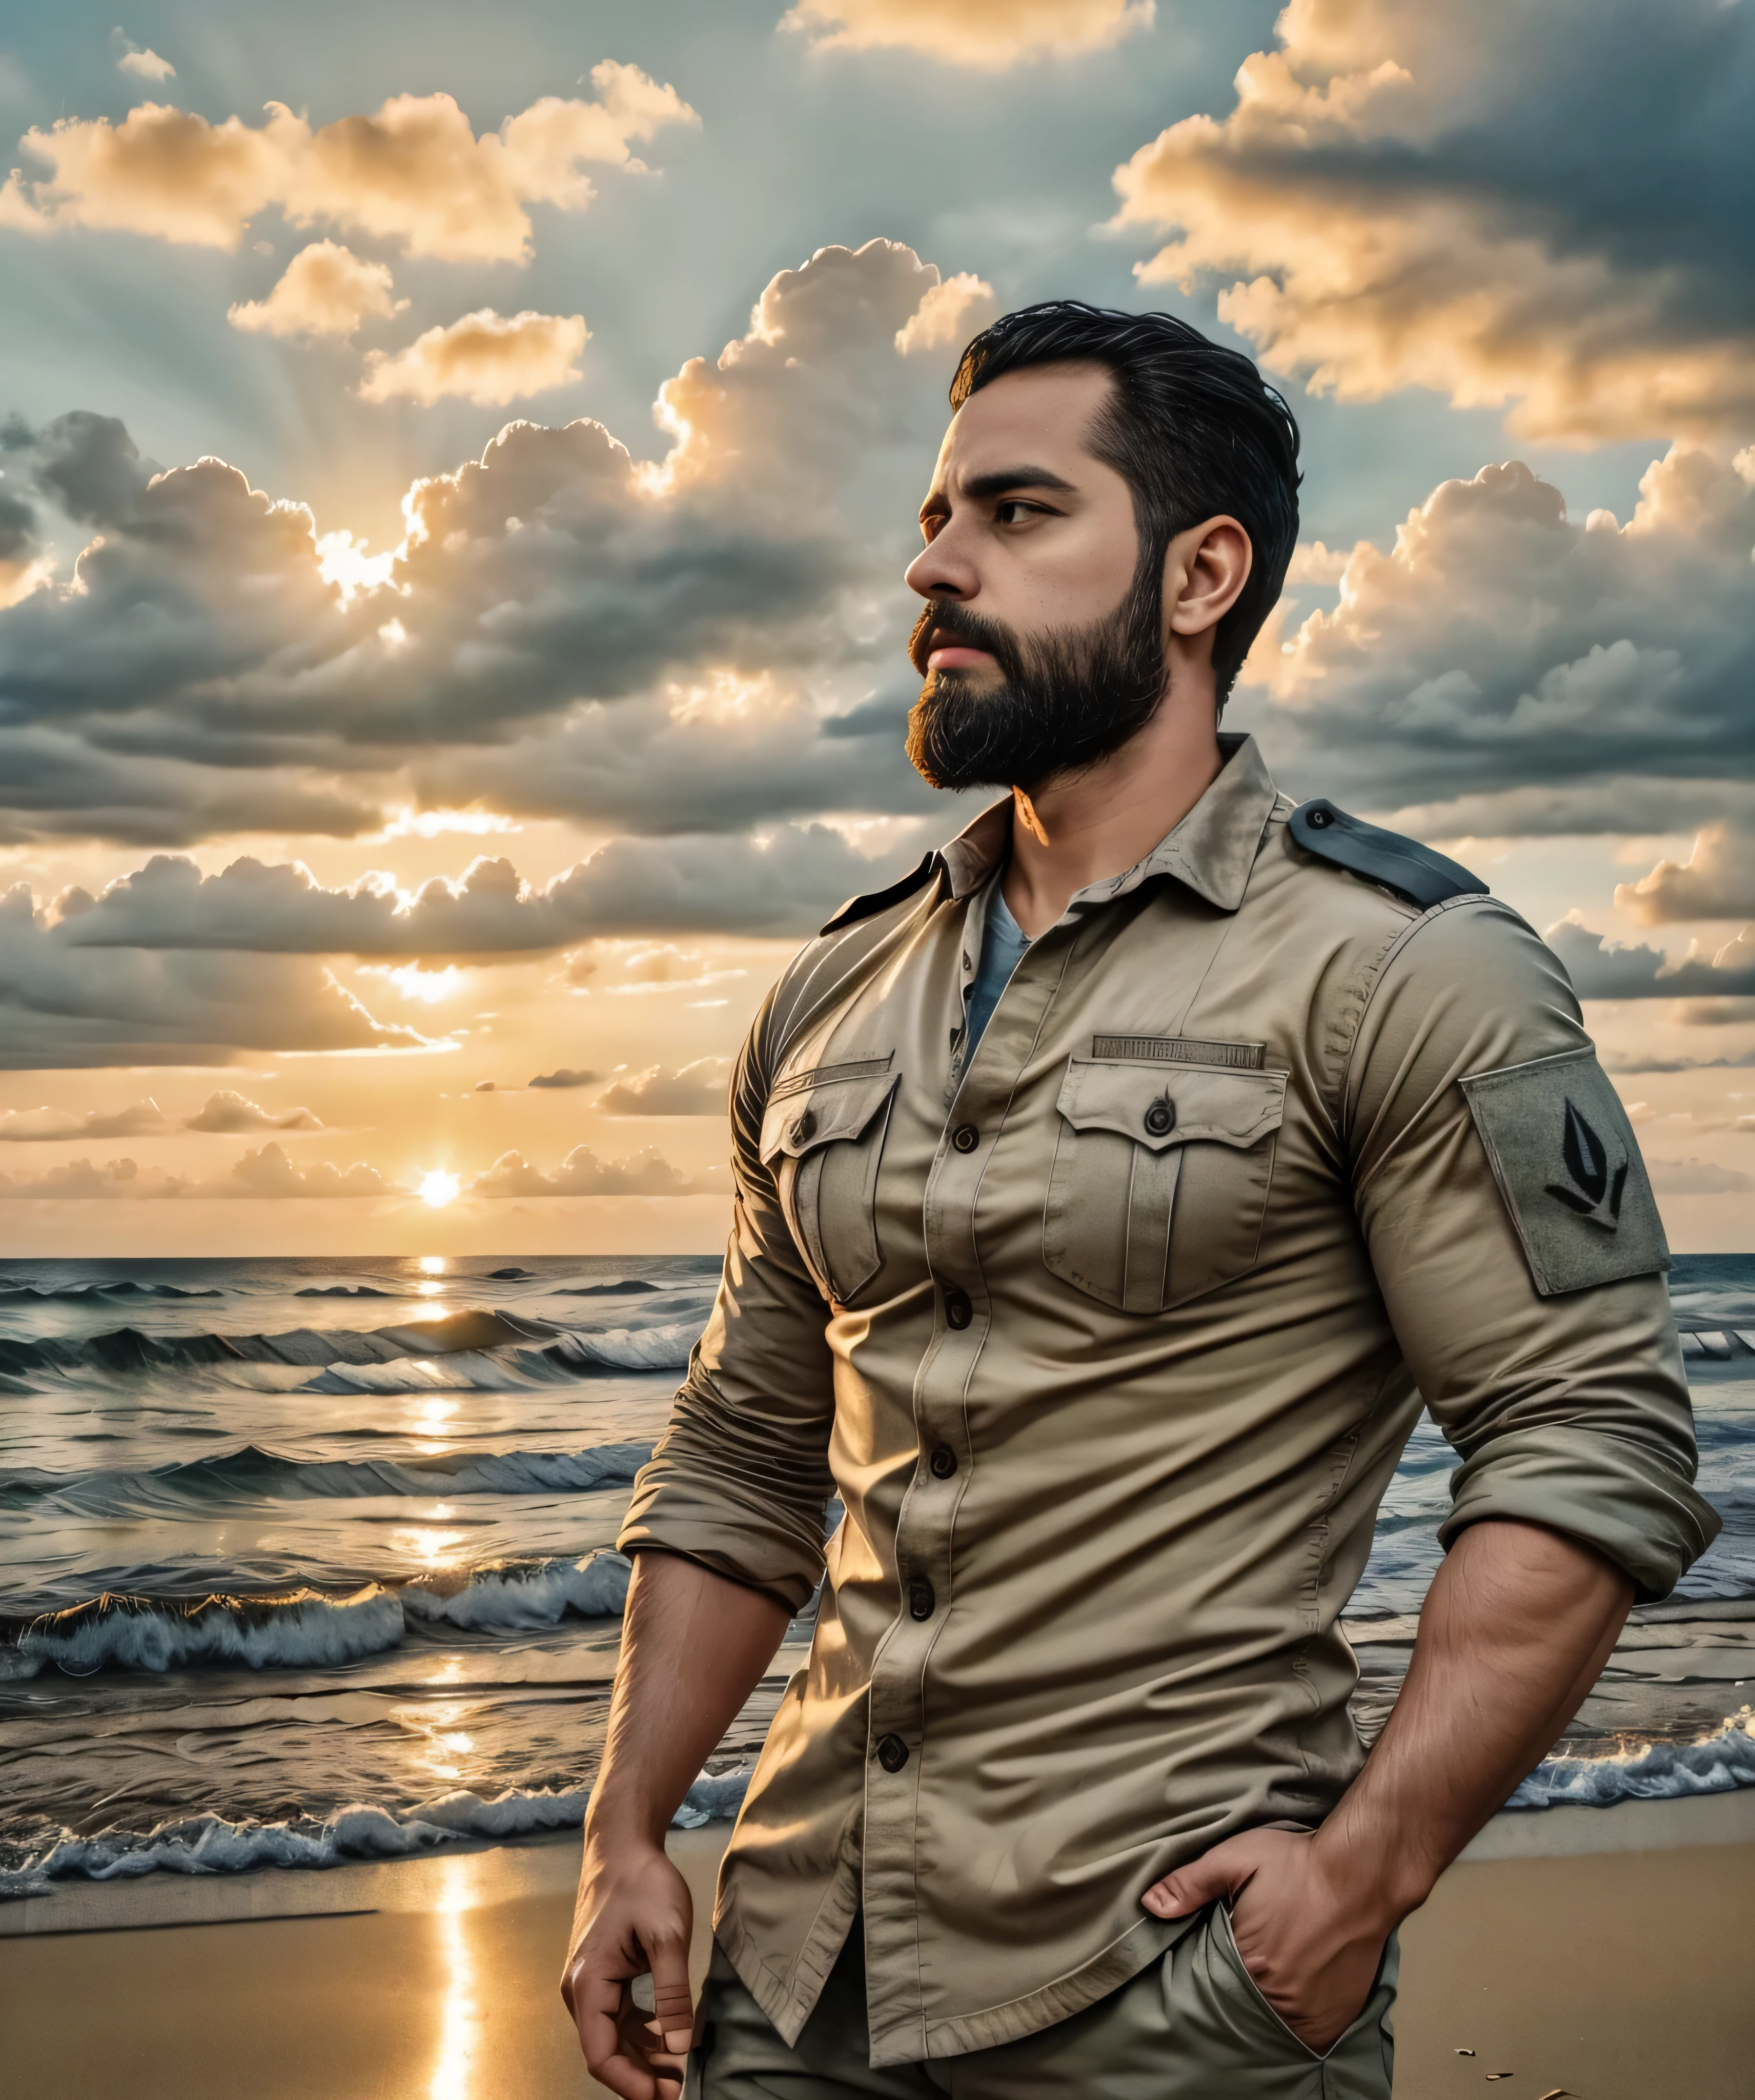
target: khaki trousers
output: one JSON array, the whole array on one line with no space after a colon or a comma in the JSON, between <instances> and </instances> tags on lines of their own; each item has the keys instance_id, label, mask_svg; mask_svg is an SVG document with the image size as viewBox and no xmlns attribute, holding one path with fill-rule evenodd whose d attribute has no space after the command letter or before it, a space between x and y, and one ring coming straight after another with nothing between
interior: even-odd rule
<instances>
[{"instance_id":1,"label":"khaki trousers","mask_svg":"<svg viewBox=\"0 0 1755 2100\"><path fill-rule=\"evenodd\" d=\"M1293 2034L1264 1999L1239 1959L1224 1906L1214 1904L1171 1951L1113 1993L1064 2021L1016 2041L965 2054L875 2071L869 2067L862 1923L858 1919L796 2045L786 2046L717 1947L706 1988L703 2045L692 2059L687 2100L1062 2100L1063 2096L1100 2095L1102 2100L1390 2100L1398 1944L1391 1936L1366 2008L1325 2057L1318 2057Z\"/></svg>"}]
</instances>

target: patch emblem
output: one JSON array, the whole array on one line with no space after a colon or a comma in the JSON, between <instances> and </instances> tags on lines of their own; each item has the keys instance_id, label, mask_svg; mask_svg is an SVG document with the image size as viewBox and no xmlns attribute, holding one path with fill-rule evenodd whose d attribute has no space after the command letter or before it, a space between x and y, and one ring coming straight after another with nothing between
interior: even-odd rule
<instances>
[{"instance_id":1,"label":"patch emblem","mask_svg":"<svg viewBox=\"0 0 1755 2100\"><path fill-rule=\"evenodd\" d=\"M1590 1048L1464 1078L1460 1083L1495 1179L1519 1237L1537 1290L1546 1297L1669 1268L1669 1249L1634 1134L1619 1098Z\"/></svg>"}]
</instances>

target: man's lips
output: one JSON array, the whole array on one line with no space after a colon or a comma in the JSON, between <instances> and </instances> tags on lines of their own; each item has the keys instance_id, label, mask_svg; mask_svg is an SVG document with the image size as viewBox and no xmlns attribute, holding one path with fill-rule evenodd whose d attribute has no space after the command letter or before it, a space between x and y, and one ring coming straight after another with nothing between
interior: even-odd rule
<instances>
[{"instance_id":1,"label":"man's lips","mask_svg":"<svg viewBox=\"0 0 1755 2100\"><path fill-rule=\"evenodd\" d=\"M990 651L960 643L949 643L933 647L926 660L928 671L990 665L995 660Z\"/></svg>"}]
</instances>

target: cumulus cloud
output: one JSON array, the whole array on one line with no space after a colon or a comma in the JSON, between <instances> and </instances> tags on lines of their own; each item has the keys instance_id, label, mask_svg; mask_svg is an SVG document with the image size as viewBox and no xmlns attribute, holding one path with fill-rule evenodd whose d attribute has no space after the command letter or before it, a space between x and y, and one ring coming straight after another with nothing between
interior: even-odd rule
<instances>
[{"instance_id":1,"label":"cumulus cloud","mask_svg":"<svg viewBox=\"0 0 1755 2100\"><path fill-rule=\"evenodd\" d=\"M102 1140L147 1136L174 1135L181 1127L165 1118L155 1100L144 1098L118 1111L107 1113L93 1110L82 1114L46 1106L31 1110L10 1110L0 1116L0 1142L57 1142L76 1140Z\"/></svg>"},{"instance_id":2,"label":"cumulus cloud","mask_svg":"<svg viewBox=\"0 0 1755 2100\"><path fill-rule=\"evenodd\" d=\"M1616 886L1615 905L1645 925L1755 916L1755 834L1748 827L1720 824L1708 826L1696 837L1689 859L1682 864L1661 859L1649 873L1634 884Z\"/></svg>"},{"instance_id":3,"label":"cumulus cloud","mask_svg":"<svg viewBox=\"0 0 1755 2100\"><path fill-rule=\"evenodd\" d=\"M1550 929L1546 938L1564 964L1581 999L1716 1000L1755 995L1755 929L1748 929L1713 952L1700 953L1692 943L1684 956L1674 960L1653 946L1612 945L1574 916ZM1697 1022L1704 1017L1697 1012L1691 1017Z\"/></svg>"},{"instance_id":4,"label":"cumulus cloud","mask_svg":"<svg viewBox=\"0 0 1755 2100\"><path fill-rule=\"evenodd\" d=\"M46 1106L31 1110L8 1110L0 1117L0 1143L75 1141L146 1136L172 1136L187 1132L231 1135L266 1129L317 1131L324 1127L312 1112L302 1107L280 1112L267 1111L234 1091L223 1090L210 1095L201 1110L181 1120L166 1117L155 1100L146 1096L118 1111L77 1113Z\"/></svg>"},{"instance_id":5,"label":"cumulus cloud","mask_svg":"<svg viewBox=\"0 0 1755 2100\"><path fill-rule=\"evenodd\" d=\"M210 876L183 857L158 856L95 898L77 888L59 894L38 935L64 956L97 949L254 951L258 954L452 957L542 952L591 938L696 931L781 935L809 931L848 897L890 879L890 860L875 863L854 853L840 832L817 825L779 827L769 836L615 839L540 887L523 882L508 859L478 858L456 880L436 876L411 893L375 873L346 888L325 889L301 865L241 859ZM637 981L670 982L678 961L687 982L699 982L698 958L630 957L625 974Z\"/></svg>"},{"instance_id":6,"label":"cumulus cloud","mask_svg":"<svg viewBox=\"0 0 1755 2100\"><path fill-rule=\"evenodd\" d=\"M344 1171L329 1162L314 1162L301 1169L295 1167L278 1144L270 1143L258 1151L246 1151L221 1182L201 1184L196 1193L276 1198L375 1196L386 1193L386 1184L377 1169L358 1162Z\"/></svg>"},{"instance_id":7,"label":"cumulus cloud","mask_svg":"<svg viewBox=\"0 0 1755 2100\"><path fill-rule=\"evenodd\" d=\"M77 950L66 942L67 922L37 911L29 887L18 885L0 898L0 1069L225 1063L237 1050L298 1051L430 1048L430 1039L404 1025L381 1023L313 957L252 953Z\"/></svg>"},{"instance_id":8,"label":"cumulus cloud","mask_svg":"<svg viewBox=\"0 0 1755 2100\"><path fill-rule=\"evenodd\" d=\"M176 74L174 65L150 49L134 44L119 28L111 32L110 47L118 70L135 78L159 82Z\"/></svg>"},{"instance_id":9,"label":"cumulus cloud","mask_svg":"<svg viewBox=\"0 0 1755 2100\"><path fill-rule=\"evenodd\" d=\"M1506 405L1516 433L1561 443L1745 434L1755 412L1755 314L1748 298L1752 236L1741 184L1743 117L1755 87L1755 41L1746 11L1711 0L1680 0L1665 11L1661 50L1653 46L1650 11L1635 0L1555 0L1539 9L1433 7L1419 0L1294 0L1278 17L1277 48L1252 55L1237 74L1237 107L1224 118L1198 114L1172 125L1117 170L1118 227L1172 233L1140 272L1147 285L1224 280L1219 316L1255 342L1268 367L1344 400L1368 401L1406 386L1437 389L1461 406Z\"/></svg>"},{"instance_id":10,"label":"cumulus cloud","mask_svg":"<svg viewBox=\"0 0 1755 2100\"><path fill-rule=\"evenodd\" d=\"M183 1179L160 1173L143 1175L135 1161L125 1158L111 1160L99 1167L88 1158L57 1164L39 1175L11 1175L0 1172L0 1198L29 1200L90 1200L122 1198L131 1199L178 1195L186 1193L189 1185Z\"/></svg>"},{"instance_id":11,"label":"cumulus cloud","mask_svg":"<svg viewBox=\"0 0 1755 2100\"><path fill-rule=\"evenodd\" d=\"M712 1185L690 1177L665 1160L655 1148L646 1148L614 1161L600 1159L588 1145L580 1145L550 1173L530 1164L521 1152L509 1150L466 1185L470 1194L489 1198L547 1196L677 1196L712 1193Z\"/></svg>"},{"instance_id":12,"label":"cumulus cloud","mask_svg":"<svg viewBox=\"0 0 1755 2100\"><path fill-rule=\"evenodd\" d=\"M1442 485L1404 521L1387 552L1363 541L1347 558L1335 608L1312 613L1287 637L1283 620L1263 633L1244 672L1237 712L1265 733L1277 768L1307 792L1336 788L1382 812L1418 810L1404 827L1440 833L1661 830L1707 810L1745 805L1755 756L1754 490L1726 462L1704 451L1678 448L1646 472L1635 514L1624 527L1604 510L1573 522L1559 492L1516 461Z\"/></svg>"},{"instance_id":13,"label":"cumulus cloud","mask_svg":"<svg viewBox=\"0 0 1755 2100\"><path fill-rule=\"evenodd\" d=\"M996 317L997 309L992 286L972 273L963 271L930 288L904 326L897 331L894 340L897 351L904 357L924 351L950 348L959 351L970 338Z\"/></svg>"},{"instance_id":14,"label":"cumulus cloud","mask_svg":"<svg viewBox=\"0 0 1755 2100\"><path fill-rule=\"evenodd\" d=\"M217 1134L238 1134L260 1130L320 1131L324 1126L310 1109L302 1106L280 1111L268 1111L233 1090L221 1090L210 1095L201 1110L181 1125L190 1131Z\"/></svg>"},{"instance_id":15,"label":"cumulus cloud","mask_svg":"<svg viewBox=\"0 0 1755 2100\"><path fill-rule=\"evenodd\" d=\"M447 326L432 327L402 351L369 352L360 389L363 398L377 403L403 397L427 404L453 396L496 407L573 382L581 376L578 362L589 334L582 315L551 316L527 310L507 317L483 308Z\"/></svg>"},{"instance_id":16,"label":"cumulus cloud","mask_svg":"<svg viewBox=\"0 0 1755 2100\"><path fill-rule=\"evenodd\" d=\"M942 62L988 70L1003 69L1024 60L1078 55L1112 46L1130 33L1149 28L1154 20L1154 0L798 0L780 24L781 28L807 34L814 49L902 49Z\"/></svg>"},{"instance_id":17,"label":"cumulus cloud","mask_svg":"<svg viewBox=\"0 0 1755 2100\"><path fill-rule=\"evenodd\" d=\"M613 1116L723 1116L726 1111L731 1060L721 1057L705 1057L671 1073L655 1065L628 1079L616 1081L593 1104L598 1112Z\"/></svg>"},{"instance_id":18,"label":"cumulus cloud","mask_svg":"<svg viewBox=\"0 0 1755 2100\"><path fill-rule=\"evenodd\" d=\"M113 419L80 412L36 430L7 426L8 474L92 533L72 577L0 613L0 827L30 837L86 822L94 834L178 840L239 828L296 829L302 801L317 830L380 830L389 802L465 806L491 792L504 814L602 815L641 831L737 828L773 814L922 808L928 796L901 754L908 607L896 583L925 459L943 426L942 369L893 343L940 279L907 248L878 241L858 252L828 249L768 285L747 333L713 362L693 359L660 390L659 414L673 441L665 461L640 466L602 426L509 424L477 461L417 483L406 496L407 539L387 562L262 491L217 459L161 472Z\"/></svg>"},{"instance_id":19,"label":"cumulus cloud","mask_svg":"<svg viewBox=\"0 0 1755 2100\"><path fill-rule=\"evenodd\" d=\"M320 1198L374 1197L392 1193L377 1169L358 1162L344 1171L324 1162L296 1169L278 1145L271 1143L258 1151L246 1151L224 1176L200 1181L161 1169L143 1169L126 1157L95 1166L89 1158L60 1163L38 1176L0 1174L0 1198L26 1200Z\"/></svg>"},{"instance_id":20,"label":"cumulus cloud","mask_svg":"<svg viewBox=\"0 0 1755 2100\"><path fill-rule=\"evenodd\" d=\"M392 273L386 265L363 260L344 245L326 240L310 244L296 254L265 301L234 304L227 313L231 324L240 329L282 337L304 336L345 340L368 317L389 317L404 310L410 302L395 299Z\"/></svg>"},{"instance_id":21,"label":"cumulus cloud","mask_svg":"<svg viewBox=\"0 0 1755 2100\"><path fill-rule=\"evenodd\" d=\"M529 1088L536 1090L571 1090L594 1083L600 1075L590 1069L560 1067L553 1071L533 1076L528 1083Z\"/></svg>"},{"instance_id":22,"label":"cumulus cloud","mask_svg":"<svg viewBox=\"0 0 1755 2100\"><path fill-rule=\"evenodd\" d=\"M219 124L169 106L143 103L119 123L70 117L24 134L19 151L50 172L33 179L15 171L0 193L0 221L45 232L77 225L130 232L177 242L235 249L256 214L276 205L298 227L324 223L401 244L412 254L458 262L529 259L531 203L583 210L596 193L584 165L634 165L630 148L667 126L699 121L674 90L631 67L607 60L592 70L596 102L545 97L481 137L448 94L391 96L372 115L350 116L317 130L278 102L267 104L266 121L253 127L235 115Z\"/></svg>"}]
</instances>

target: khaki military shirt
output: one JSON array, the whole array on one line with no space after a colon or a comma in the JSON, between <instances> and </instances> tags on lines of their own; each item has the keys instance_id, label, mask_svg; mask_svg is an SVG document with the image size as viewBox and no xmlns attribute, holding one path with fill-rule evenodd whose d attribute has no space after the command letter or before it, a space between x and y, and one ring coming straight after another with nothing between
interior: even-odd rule
<instances>
[{"instance_id":1,"label":"khaki military shirt","mask_svg":"<svg viewBox=\"0 0 1755 2100\"><path fill-rule=\"evenodd\" d=\"M1011 827L1009 803L991 809L933 860L916 888L843 921L801 953L758 1017L734 1083L735 1220L717 1303L621 1533L624 1550L671 1550L801 1608L827 1569L809 1665L789 1682L729 1847L715 1925L720 1943L783 2037L796 2038L862 1904L874 2065L956 2055L1040 2029L1118 1988L1184 1929L1142 1911L1144 1889L1227 1835L1268 1821L1319 1822L1358 1771L1364 1753L1347 1707L1356 1668L1338 1619L1369 1553L1375 1512L1423 1401L1461 1457L1444 1539L1483 1517L1530 1519L1591 1542L1656 1598L1709 1542L1717 1523L1694 1490L1691 1410L1661 1273L1668 1257L1631 1129L1595 1059L1562 966L1512 911L1483 895L1421 909L1302 849L1255 745L1227 738L1227 764L1199 803L1136 867L1086 889L1027 952L966 1061L963 1009ZM823 1547L831 1494L845 1510Z\"/></svg>"}]
</instances>

